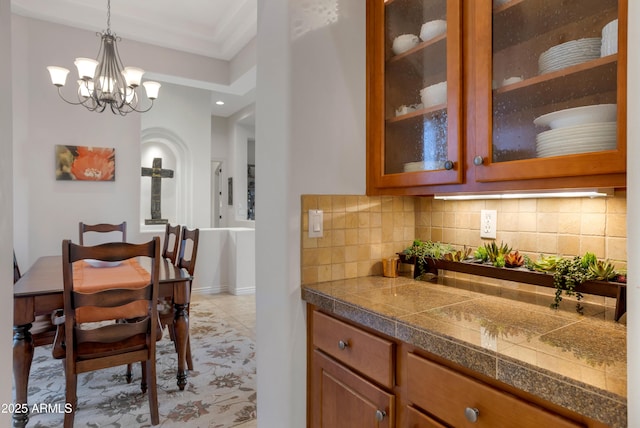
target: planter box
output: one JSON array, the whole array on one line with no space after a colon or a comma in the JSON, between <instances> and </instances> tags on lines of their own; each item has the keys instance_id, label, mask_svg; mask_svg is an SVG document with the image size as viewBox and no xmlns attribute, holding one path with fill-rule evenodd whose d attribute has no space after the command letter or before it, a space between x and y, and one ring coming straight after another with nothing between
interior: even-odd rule
<instances>
[{"instance_id":1,"label":"planter box","mask_svg":"<svg viewBox=\"0 0 640 428\"><path fill-rule=\"evenodd\" d=\"M490 265L470 262L458 262L439 259L426 259L427 264L424 268L424 272L432 273L437 275L440 269L475 275L530 284L547 287L554 288L553 275L541 272L532 271L525 268L501 268ZM587 281L575 288L580 293L616 298L615 320L617 321L626 311L626 284L622 283L606 281ZM420 271L416 257L409 257L399 252L400 262L414 265L414 277L419 276Z\"/></svg>"}]
</instances>

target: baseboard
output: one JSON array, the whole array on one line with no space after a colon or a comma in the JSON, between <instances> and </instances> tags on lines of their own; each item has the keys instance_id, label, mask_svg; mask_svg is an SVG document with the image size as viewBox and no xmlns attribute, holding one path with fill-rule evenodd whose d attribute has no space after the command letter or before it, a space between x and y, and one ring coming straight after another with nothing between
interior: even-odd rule
<instances>
[{"instance_id":1,"label":"baseboard","mask_svg":"<svg viewBox=\"0 0 640 428\"><path fill-rule=\"evenodd\" d=\"M192 293L214 294L229 292L229 286L225 285L211 285L213 286L205 287L192 288Z\"/></svg>"},{"instance_id":2,"label":"baseboard","mask_svg":"<svg viewBox=\"0 0 640 428\"><path fill-rule=\"evenodd\" d=\"M232 288L228 290L230 294L237 295L246 295L255 294L255 287L246 287L242 288Z\"/></svg>"}]
</instances>

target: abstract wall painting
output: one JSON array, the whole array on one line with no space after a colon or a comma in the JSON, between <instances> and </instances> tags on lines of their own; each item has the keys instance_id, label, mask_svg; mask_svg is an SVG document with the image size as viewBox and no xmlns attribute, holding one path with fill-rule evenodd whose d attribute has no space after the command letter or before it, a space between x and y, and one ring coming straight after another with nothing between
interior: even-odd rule
<instances>
[{"instance_id":1,"label":"abstract wall painting","mask_svg":"<svg viewBox=\"0 0 640 428\"><path fill-rule=\"evenodd\" d=\"M55 145L55 151L56 173L56 180L91 181L115 181L115 148L105 148L86 146Z\"/></svg>"}]
</instances>

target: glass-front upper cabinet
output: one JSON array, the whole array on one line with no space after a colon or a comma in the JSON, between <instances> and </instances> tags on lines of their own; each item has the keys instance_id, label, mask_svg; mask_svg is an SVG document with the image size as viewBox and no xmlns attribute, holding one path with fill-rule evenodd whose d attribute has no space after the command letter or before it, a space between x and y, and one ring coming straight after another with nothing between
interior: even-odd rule
<instances>
[{"instance_id":1,"label":"glass-front upper cabinet","mask_svg":"<svg viewBox=\"0 0 640 428\"><path fill-rule=\"evenodd\" d=\"M375 188L408 187L417 185L459 183L462 177L460 129L461 119L461 0L372 0L367 9L368 103L368 186Z\"/></svg>"},{"instance_id":2,"label":"glass-front upper cabinet","mask_svg":"<svg viewBox=\"0 0 640 428\"><path fill-rule=\"evenodd\" d=\"M626 113L626 1L610 0L480 0L475 2L476 26L476 96L475 100L476 134L475 173L477 181L519 180L619 173L625 172L626 150L625 117Z\"/></svg>"}]
</instances>

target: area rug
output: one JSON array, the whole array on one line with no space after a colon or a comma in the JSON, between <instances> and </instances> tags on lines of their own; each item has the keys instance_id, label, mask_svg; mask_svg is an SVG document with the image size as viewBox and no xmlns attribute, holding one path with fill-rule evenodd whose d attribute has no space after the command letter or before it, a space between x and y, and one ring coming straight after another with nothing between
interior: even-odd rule
<instances>
[{"instance_id":1,"label":"area rug","mask_svg":"<svg viewBox=\"0 0 640 428\"><path fill-rule=\"evenodd\" d=\"M192 302L190 321L191 345L195 370L188 372L187 386L181 392L176 385L176 355L167 331L157 345L157 371L160 423L160 427L174 427L183 426L203 428L220 428L235 427L256 418L256 373L254 341L217 316L213 305L204 300ZM151 427L147 395L140 392L140 364L134 366L134 380L128 385L125 378L126 366L86 373L78 376L78 403L74 426L79 427ZM63 414L56 411L65 407L65 385L62 361L51 358L51 348L46 346L36 348L29 383L29 408L43 408L42 412L31 413L28 427L56 428L63 426Z\"/></svg>"}]
</instances>

